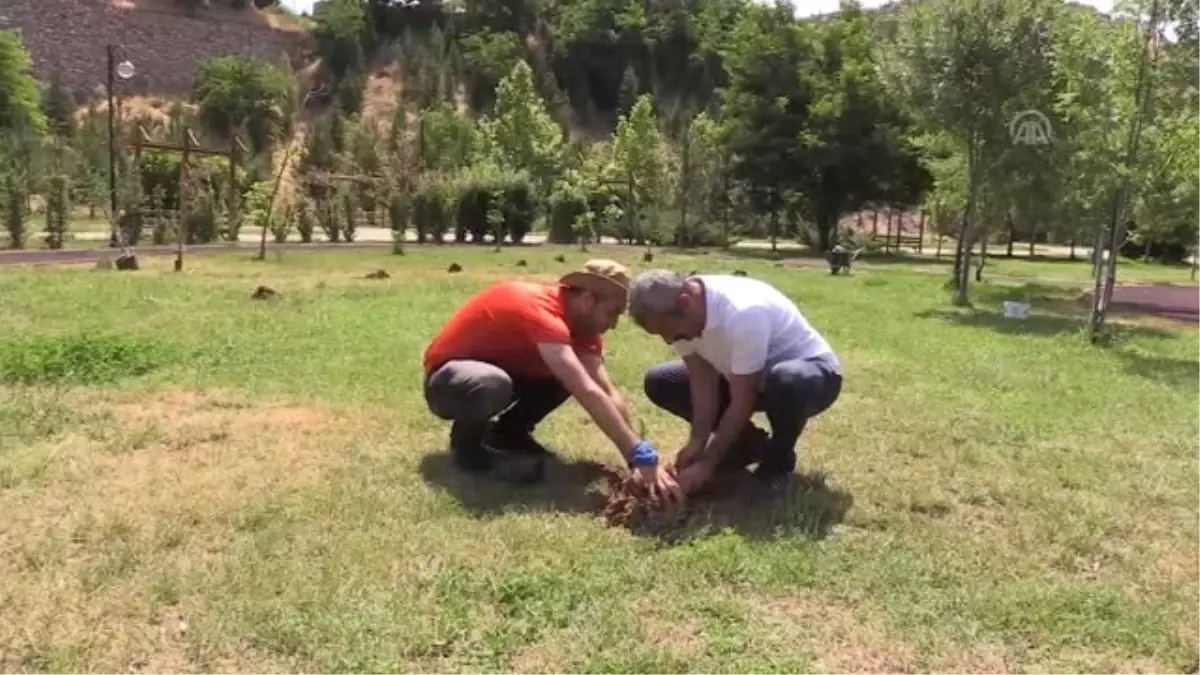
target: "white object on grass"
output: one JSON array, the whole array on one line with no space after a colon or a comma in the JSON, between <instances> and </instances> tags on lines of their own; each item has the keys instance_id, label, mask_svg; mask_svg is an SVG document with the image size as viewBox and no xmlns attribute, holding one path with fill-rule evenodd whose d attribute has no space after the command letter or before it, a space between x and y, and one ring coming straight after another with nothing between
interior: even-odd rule
<instances>
[{"instance_id":1,"label":"white object on grass","mask_svg":"<svg viewBox=\"0 0 1200 675\"><path fill-rule=\"evenodd\" d=\"M1029 310L1031 306L1029 302L1005 301L1003 302L1005 318L1027 319Z\"/></svg>"}]
</instances>

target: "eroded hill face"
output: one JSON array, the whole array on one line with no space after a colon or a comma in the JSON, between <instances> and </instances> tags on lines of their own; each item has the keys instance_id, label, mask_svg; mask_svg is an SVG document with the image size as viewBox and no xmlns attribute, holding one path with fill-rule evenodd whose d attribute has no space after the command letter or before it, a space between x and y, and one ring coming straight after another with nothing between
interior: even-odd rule
<instances>
[{"instance_id":1,"label":"eroded hill face","mask_svg":"<svg viewBox=\"0 0 1200 675\"><path fill-rule=\"evenodd\" d=\"M275 61L296 52L306 37L304 32L257 11L202 10L189 17L171 0L3 0L0 4L0 29L18 28L32 58L36 75L45 82L57 73L67 87L78 94L91 96L104 90L107 44L121 45L120 58L128 58L136 67L134 78L119 85L123 94L185 95L191 88L197 63L217 55L241 55Z\"/></svg>"}]
</instances>

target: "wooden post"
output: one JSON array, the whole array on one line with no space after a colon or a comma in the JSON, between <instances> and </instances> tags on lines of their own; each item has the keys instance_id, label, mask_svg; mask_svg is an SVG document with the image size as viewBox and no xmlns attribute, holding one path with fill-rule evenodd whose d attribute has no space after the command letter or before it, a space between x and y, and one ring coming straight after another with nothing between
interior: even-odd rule
<instances>
[{"instance_id":1,"label":"wooden post","mask_svg":"<svg viewBox=\"0 0 1200 675\"><path fill-rule=\"evenodd\" d=\"M892 219L892 209L889 207L887 211L886 230L884 238L885 240L885 253L891 253Z\"/></svg>"},{"instance_id":2,"label":"wooden post","mask_svg":"<svg viewBox=\"0 0 1200 675\"><path fill-rule=\"evenodd\" d=\"M687 205L690 195L689 184L690 180L689 161L690 129L686 129L684 133L682 153L682 164L681 171L682 193L680 201L680 223L676 238L677 246L690 245L690 239L687 227Z\"/></svg>"},{"instance_id":3,"label":"wooden post","mask_svg":"<svg viewBox=\"0 0 1200 675\"><path fill-rule=\"evenodd\" d=\"M1032 227L1030 233L1030 239L1028 248L1029 252L1029 258L1033 259L1035 255L1035 245L1037 232L1036 227Z\"/></svg>"},{"instance_id":4,"label":"wooden post","mask_svg":"<svg viewBox=\"0 0 1200 675\"><path fill-rule=\"evenodd\" d=\"M904 212L902 209L896 216L897 231L896 232L896 244L895 249L898 254L900 252L904 225Z\"/></svg>"},{"instance_id":5,"label":"wooden post","mask_svg":"<svg viewBox=\"0 0 1200 675\"><path fill-rule=\"evenodd\" d=\"M879 214L878 209L873 209L872 234L873 238L878 236L878 224Z\"/></svg>"},{"instance_id":6,"label":"wooden post","mask_svg":"<svg viewBox=\"0 0 1200 675\"><path fill-rule=\"evenodd\" d=\"M729 175L728 170L723 161L722 168L723 191L722 202L722 248L729 248L729 218L730 194Z\"/></svg>"},{"instance_id":7,"label":"wooden post","mask_svg":"<svg viewBox=\"0 0 1200 675\"><path fill-rule=\"evenodd\" d=\"M917 249L918 255L923 254L923 244L925 229L925 223L926 213L923 209L920 211L919 222L919 227Z\"/></svg>"},{"instance_id":8,"label":"wooden post","mask_svg":"<svg viewBox=\"0 0 1200 675\"><path fill-rule=\"evenodd\" d=\"M1015 225L1015 221L1010 213L1008 216L1008 239L1006 249L1006 258L1012 258L1014 254L1014 244L1016 232Z\"/></svg>"},{"instance_id":9,"label":"wooden post","mask_svg":"<svg viewBox=\"0 0 1200 675\"><path fill-rule=\"evenodd\" d=\"M187 234L187 223L185 187L187 168L191 146L191 132L189 127L185 126L180 164L179 183L177 193L178 206L177 211L177 243L176 258L174 262L174 269L177 273L183 270L183 258L184 244Z\"/></svg>"},{"instance_id":10,"label":"wooden post","mask_svg":"<svg viewBox=\"0 0 1200 675\"><path fill-rule=\"evenodd\" d=\"M237 243L237 235L232 229L235 219L239 218L238 211L237 169L240 159L238 138L234 134L231 138L228 162L228 169L229 173L228 186L226 224L227 230L230 234L234 234L234 243Z\"/></svg>"}]
</instances>

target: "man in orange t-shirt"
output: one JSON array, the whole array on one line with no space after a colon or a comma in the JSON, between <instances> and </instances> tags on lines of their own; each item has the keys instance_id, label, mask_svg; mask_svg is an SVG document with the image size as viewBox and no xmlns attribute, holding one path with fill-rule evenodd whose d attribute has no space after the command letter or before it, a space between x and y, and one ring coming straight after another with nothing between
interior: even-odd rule
<instances>
[{"instance_id":1,"label":"man in orange t-shirt","mask_svg":"<svg viewBox=\"0 0 1200 675\"><path fill-rule=\"evenodd\" d=\"M581 271L570 273L552 285L507 280L491 285L469 299L447 322L424 353L424 395L430 411L451 423L450 452L457 466L471 473L484 473L491 470L496 452L542 459L547 451L531 437L535 426L573 395L652 490L673 498L679 493L672 477L659 468L655 449L633 431L626 405L604 368L602 333L615 327L628 302L629 274L625 267L608 260L592 260Z\"/></svg>"}]
</instances>

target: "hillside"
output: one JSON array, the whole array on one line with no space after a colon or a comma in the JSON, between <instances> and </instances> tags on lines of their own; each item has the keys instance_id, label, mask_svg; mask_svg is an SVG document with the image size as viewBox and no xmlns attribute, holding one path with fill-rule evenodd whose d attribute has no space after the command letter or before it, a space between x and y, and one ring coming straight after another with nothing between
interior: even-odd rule
<instances>
[{"instance_id":1,"label":"hillside","mask_svg":"<svg viewBox=\"0 0 1200 675\"><path fill-rule=\"evenodd\" d=\"M302 22L251 8L239 11L217 7L188 13L173 0L6 0L0 14L0 29L18 28L33 61L35 74L44 81L57 77L77 96L90 97L102 90L105 82L106 47L110 44L119 46L120 58L131 60L137 70L133 78L119 84L123 94L151 94L170 97L185 95L191 88L196 64L211 56L234 54L275 61L300 55L308 38Z\"/></svg>"}]
</instances>

